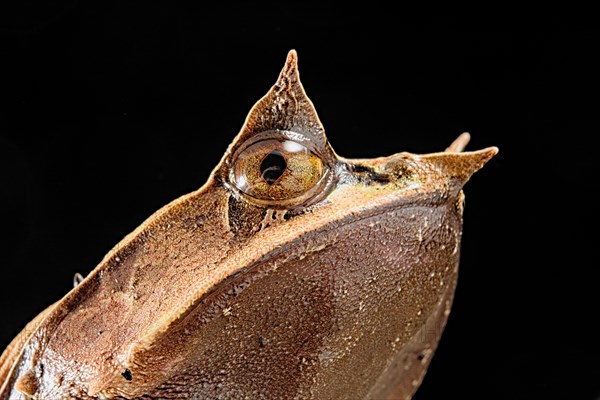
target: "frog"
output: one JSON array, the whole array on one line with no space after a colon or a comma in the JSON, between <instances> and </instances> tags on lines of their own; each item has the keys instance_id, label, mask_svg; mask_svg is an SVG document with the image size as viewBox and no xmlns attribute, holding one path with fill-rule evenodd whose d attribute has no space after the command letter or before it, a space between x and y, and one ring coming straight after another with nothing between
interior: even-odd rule
<instances>
[{"instance_id":1,"label":"frog","mask_svg":"<svg viewBox=\"0 0 600 400\"><path fill-rule=\"evenodd\" d=\"M411 399L422 382L449 317L456 288L461 245L465 183L499 151L494 147L465 152L470 135L464 132L444 151L427 154L400 153L371 159L349 159L335 154L314 106L299 79L297 51L291 49L275 85L251 109L241 129L203 186L163 206L117 244L86 277L78 276L73 289L34 318L8 346L0 358L0 399L303 399Z\"/></svg>"}]
</instances>

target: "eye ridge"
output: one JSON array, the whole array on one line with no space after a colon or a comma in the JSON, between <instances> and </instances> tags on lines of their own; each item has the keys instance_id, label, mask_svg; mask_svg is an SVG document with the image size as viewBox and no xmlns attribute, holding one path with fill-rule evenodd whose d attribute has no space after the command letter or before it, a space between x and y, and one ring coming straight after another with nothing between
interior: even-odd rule
<instances>
[{"instance_id":1,"label":"eye ridge","mask_svg":"<svg viewBox=\"0 0 600 400\"><path fill-rule=\"evenodd\" d=\"M268 154L264 157L260 165L260 172L262 177L266 182L267 184L272 185L278 181L284 173L287 167L287 163L285 157L281 152L277 150L273 150Z\"/></svg>"}]
</instances>

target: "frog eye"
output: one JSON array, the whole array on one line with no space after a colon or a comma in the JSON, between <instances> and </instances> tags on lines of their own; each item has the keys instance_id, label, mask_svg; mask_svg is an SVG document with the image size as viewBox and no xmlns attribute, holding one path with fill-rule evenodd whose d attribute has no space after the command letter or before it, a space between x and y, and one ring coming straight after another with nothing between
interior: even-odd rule
<instances>
[{"instance_id":1,"label":"frog eye","mask_svg":"<svg viewBox=\"0 0 600 400\"><path fill-rule=\"evenodd\" d=\"M329 169L318 154L299 142L288 140L267 139L255 142L244 148L235 155L230 175L231 180L238 190L255 200L272 204L295 202L299 203L312 196Z\"/></svg>"}]
</instances>

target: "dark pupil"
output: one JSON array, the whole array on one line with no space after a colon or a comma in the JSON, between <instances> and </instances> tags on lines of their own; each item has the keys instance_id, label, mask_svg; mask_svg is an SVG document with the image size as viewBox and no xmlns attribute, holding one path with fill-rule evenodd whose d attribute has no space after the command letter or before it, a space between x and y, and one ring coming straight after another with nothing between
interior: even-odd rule
<instances>
[{"instance_id":1,"label":"dark pupil","mask_svg":"<svg viewBox=\"0 0 600 400\"><path fill-rule=\"evenodd\" d=\"M275 150L270 153L265 157L261 163L260 167L260 171L263 178L270 186L279 179L284 172L286 168L286 161L280 152Z\"/></svg>"}]
</instances>

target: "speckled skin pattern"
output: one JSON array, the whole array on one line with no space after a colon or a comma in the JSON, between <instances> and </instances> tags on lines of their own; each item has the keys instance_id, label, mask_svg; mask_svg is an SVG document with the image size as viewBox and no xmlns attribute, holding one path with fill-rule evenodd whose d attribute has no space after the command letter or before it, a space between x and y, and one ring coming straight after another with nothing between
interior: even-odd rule
<instances>
[{"instance_id":1,"label":"speckled skin pattern","mask_svg":"<svg viewBox=\"0 0 600 400\"><path fill-rule=\"evenodd\" d=\"M84 281L30 323L0 357L0 400L33 398L42 399L176 399L340 399L411 398L421 382L449 314L457 276L462 225L463 184L498 151L494 147L475 152L461 152L469 137L463 135L444 152L427 155L404 153L371 160L348 160L336 155L329 144L315 110L299 82L296 53L292 50L276 84L252 109L242 129L203 188L167 204L114 247ZM294 141L311 148L322 160L327 170L320 181L302 197L275 202L250 197L231 184L230 171L240 149L263 138Z\"/></svg>"}]
</instances>

